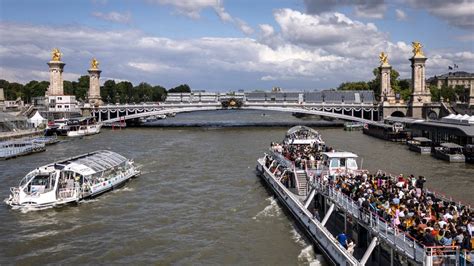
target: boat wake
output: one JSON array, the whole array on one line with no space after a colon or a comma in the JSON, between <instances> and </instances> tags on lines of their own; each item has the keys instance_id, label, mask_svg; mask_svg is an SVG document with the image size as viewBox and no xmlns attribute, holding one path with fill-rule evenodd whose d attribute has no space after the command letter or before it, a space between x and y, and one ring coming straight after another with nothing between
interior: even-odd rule
<instances>
[{"instance_id":1,"label":"boat wake","mask_svg":"<svg viewBox=\"0 0 474 266\"><path fill-rule=\"evenodd\" d=\"M267 206L261 211L255 215L252 219L257 220L263 217L271 217L280 216L281 212L280 205L279 207L277 201L274 197L270 197L265 200L270 202L271 203Z\"/></svg>"},{"instance_id":2,"label":"boat wake","mask_svg":"<svg viewBox=\"0 0 474 266\"><path fill-rule=\"evenodd\" d=\"M291 231L292 238L298 245L302 247L302 248L297 258L298 260L298 264L301 265L307 265L316 266L323 265L324 258L319 254L315 254L313 246L308 244L299 232L293 227Z\"/></svg>"}]
</instances>

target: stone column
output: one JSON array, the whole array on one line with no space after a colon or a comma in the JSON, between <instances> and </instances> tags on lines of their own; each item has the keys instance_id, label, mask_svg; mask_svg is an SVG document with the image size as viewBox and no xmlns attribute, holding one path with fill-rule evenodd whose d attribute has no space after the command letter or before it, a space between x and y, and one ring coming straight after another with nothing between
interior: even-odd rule
<instances>
[{"instance_id":1,"label":"stone column","mask_svg":"<svg viewBox=\"0 0 474 266\"><path fill-rule=\"evenodd\" d=\"M474 106L474 79L471 79L470 82L469 99L469 106L470 108Z\"/></svg>"},{"instance_id":2,"label":"stone column","mask_svg":"<svg viewBox=\"0 0 474 266\"><path fill-rule=\"evenodd\" d=\"M88 99L90 104L96 106L102 105L103 103L101 99L100 92L100 82L99 82L101 70L100 70L96 68L92 68L88 70L90 78L89 86Z\"/></svg>"},{"instance_id":3,"label":"stone column","mask_svg":"<svg viewBox=\"0 0 474 266\"><path fill-rule=\"evenodd\" d=\"M394 92L391 87L391 72L392 66L387 63L383 63L379 68L381 81L380 79L380 90L383 97L383 101L387 100L390 104L395 102L395 96Z\"/></svg>"},{"instance_id":4,"label":"stone column","mask_svg":"<svg viewBox=\"0 0 474 266\"><path fill-rule=\"evenodd\" d=\"M62 78L63 69L65 65L66 64L59 60L54 60L54 58L48 63L47 63L49 67L50 77L50 84L46 93L46 96L64 95L63 84L63 76Z\"/></svg>"},{"instance_id":5,"label":"stone column","mask_svg":"<svg viewBox=\"0 0 474 266\"><path fill-rule=\"evenodd\" d=\"M425 80L425 63L427 59L424 55L416 55L410 58L412 70L412 82L411 86L413 99L412 97L412 102L425 103L431 103L431 95L429 90L426 86Z\"/></svg>"},{"instance_id":6,"label":"stone column","mask_svg":"<svg viewBox=\"0 0 474 266\"><path fill-rule=\"evenodd\" d=\"M412 80L411 87L412 93L410 103L409 113L412 117L417 118L423 118L423 105L431 103L431 95L429 90L426 86L425 80L425 63L428 57L425 57L421 48L424 47L418 42L412 42L413 50L413 56L409 60L411 61L412 73Z\"/></svg>"}]
</instances>

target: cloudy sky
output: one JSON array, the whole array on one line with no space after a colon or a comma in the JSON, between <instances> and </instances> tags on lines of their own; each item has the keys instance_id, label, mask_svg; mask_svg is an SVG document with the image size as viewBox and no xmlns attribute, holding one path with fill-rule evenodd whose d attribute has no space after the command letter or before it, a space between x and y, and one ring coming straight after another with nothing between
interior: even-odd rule
<instances>
[{"instance_id":1,"label":"cloudy sky","mask_svg":"<svg viewBox=\"0 0 474 266\"><path fill-rule=\"evenodd\" d=\"M373 79L372 68L379 66L378 55L382 50L388 53L390 64L408 79L410 72L411 42L415 40L422 42L427 58L427 76L446 73L449 65L458 64L459 70L474 72L474 0L271 0L75 0L0 0L0 78L11 81L48 80L48 69L46 62L50 60L52 47L57 47L62 51L65 64L65 79L74 80L87 73L91 57L97 57L103 70L101 79L129 80L135 84L142 81L170 88L186 82L194 89L204 89L210 91L267 89L278 86L288 90L336 88L341 82Z\"/></svg>"}]
</instances>

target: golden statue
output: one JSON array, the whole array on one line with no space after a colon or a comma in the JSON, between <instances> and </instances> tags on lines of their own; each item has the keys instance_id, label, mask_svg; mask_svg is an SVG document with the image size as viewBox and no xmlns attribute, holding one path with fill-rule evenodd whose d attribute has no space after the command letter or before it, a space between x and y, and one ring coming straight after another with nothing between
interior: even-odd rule
<instances>
[{"instance_id":1,"label":"golden statue","mask_svg":"<svg viewBox=\"0 0 474 266\"><path fill-rule=\"evenodd\" d=\"M99 61L94 58L93 58L91 62L91 69L98 69L99 63Z\"/></svg>"},{"instance_id":2,"label":"golden statue","mask_svg":"<svg viewBox=\"0 0 474 266\"><path fill-rule=\"evenodd\" d=\"M412 42L412 44L414 56L424 56L422 49L423 46L422 46L420 42L416 41L414 42Z\"/></svg>"},{"instance_id":3,"label":"golden statue","mask_svg":"<svg viewBox=\"0 0 474 266\"><path fill-rule=\"evenodd\" d=\"M381 52L379 56L380 61L381 65L388 65L388 55L383 52Z\"/></svg>"},{"instance_id":4,"label":"golden statue","mask_svg":"<svg viewBox=\"0 0 474 266\"><path fill-rule=\"evenodd\" d=\"M58 48L54 48L52 51L52 61L60 61L61 59L62 54L61 53Z\"/></svg>"}]
</instances>

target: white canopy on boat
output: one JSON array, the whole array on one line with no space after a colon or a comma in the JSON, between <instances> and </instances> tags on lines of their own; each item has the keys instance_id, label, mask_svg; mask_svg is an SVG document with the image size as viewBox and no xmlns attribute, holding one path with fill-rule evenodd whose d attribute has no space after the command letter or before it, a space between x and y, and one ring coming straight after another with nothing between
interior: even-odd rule
<instances>
[{"instance_id":1,"label":"white canopy on boat","mask_svg":"<svg viewBox=\"0 0 474 266\"><path fill-rule=\"evenodd\" d=\"M91 153L78 157L72 158L62 162L56 163L61 165L65 165L64 169L73 171L79 173L83 175L90 175L95 173L104 171L115 167L127 161L127 159L121 155L111 151L103 150Z\"/></svg>"}]
</instances>

